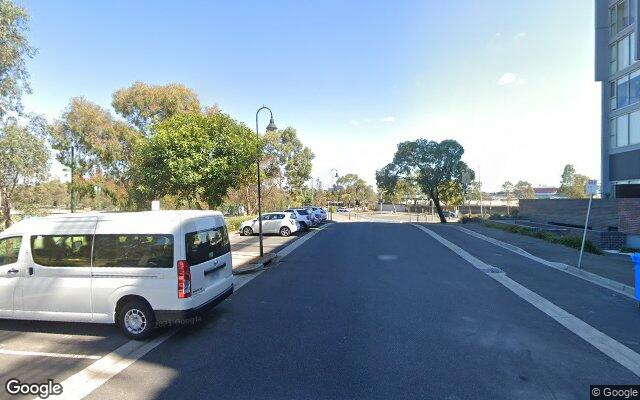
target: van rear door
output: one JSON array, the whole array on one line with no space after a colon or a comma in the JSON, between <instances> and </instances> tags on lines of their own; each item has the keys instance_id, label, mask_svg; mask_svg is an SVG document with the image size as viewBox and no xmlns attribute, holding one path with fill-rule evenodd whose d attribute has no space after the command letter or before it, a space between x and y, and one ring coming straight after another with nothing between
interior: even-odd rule
<instances>
[{"instance_id":1,"label":"van rear door","mask_svg":"<svg viewBox=\"0 0 640 400\"><path fill-rule=\"evenodd\" d=\"M186 221L183 227L184 234L186 259L190 267L192 296L197 305L205 302L228 288L228 282L232 275L230 244L227 230L223 216L214 215Z\"/></svg>"}]
</instances>

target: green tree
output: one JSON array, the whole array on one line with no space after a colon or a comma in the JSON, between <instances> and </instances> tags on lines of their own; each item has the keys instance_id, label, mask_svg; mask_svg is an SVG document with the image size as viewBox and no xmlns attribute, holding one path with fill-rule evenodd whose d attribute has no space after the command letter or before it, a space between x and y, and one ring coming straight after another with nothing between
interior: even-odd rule
<instances>
[{"instance_id":1,"label":"green tree","mask_svg":"<svg viewBox=\"0 0 640 400\"><path fill-rule=\"evenodd\" d=\"M354 206L363 207L374 207L377 202L377 197L375 192L372 187L356 174L348 173L338 178L336 182L338 198L350 207Z\"/></svg>"},{"instance_id":2,"label":"green tree","mask_svg":"<svg viewBox=\"0 0 640 400\"><path fill-rule=\"evenodd\" d=\"M572 164L567 164L564 168L561 178L561 184L558 193L566 196L570 198L587 198L586 185L589 180L589 177L576 173L575 169Z\"/></svg>"},{"instance_id":3,"label":"green tree","mask_svg":"<svg viewBox=\"0 0 640 400\"><path fill-rule=\"evenodd\" d=\"M135 82L129 87L117 90L113 95L112 102L112 108L128 122L137 128L143 135L148 136L151 132L151 125L178 114L200 112L200 103L195 92L183 85L174 83L163 85L151 85L140 82ZM219 112L217 107L209 107L204 110L207 116Z\"/></svg>"},{"instance_id":4,"label":"green tree","mask_svg":"<svg viewBox=\"0 0 640 400\"><path fill-rule=\"evenodd\" d=\"M159 123L154 128L154 134L138 149L136 157L136 180L141 199L146 201L166 195L174 195L184 204L191 206L203 202L210 208L220 206L229 189L237 186L244 181L256 159L258 144L254 134L250 129L221 112L210 116L199 114L182 114L174 116Z\"/></svg>"},{"instance_id":5,"label":"green tree","mask_svg":"<svg viewBox=\"0 0 640 400\"><path fill-rule=\"evenodd\" d=\"M302 200L301 197L304 187L311 177L313 153L308 147L304 146L297 135L297 131L291 127L287 127L286 129L272 132L267 132L264 137L264 145L263 168L267 177L270 177L276 180L281 189L287 190L290 195L298 200Z\"/></svg>"},{"instance_id":6,"label":"green tree","mask_svg":"<svg viewBox=\"0 0 640 400\"><path fill-rule=\"evenodd\" d=\"M70 104L59 119L55 121L50 130L50 142L53 149L57 150L56 159L70 170L73 165L73 189L80 201L84 196L95 197L97 187L115 203L123 208L130 204L130 172L134 149L141 141L140 135L123 122L115 120L107 110L81 97L71 98ZM73 161L70 153L73 146L74 152Z\"/></svg>"},{"instance_id":7,"label":"green tree","mask_svg":"<svg viewBox=\"0 0 640 400\"><path fill-rule=\"evenodd\" d=\"M24 93L31 93L29 82L29 75L26 68L25 59L35 56L36 50L29 45L26 34L28 30L28 23L29 17L25 9L18 6L9 0L0 0L0 121L4 120L9 113L21 114L22 110L21 98Z\"/></svg>"},{"instance_id":8,"label":"green tree","mask_svg":"<svg viewBox=\"0 0 640 400\"><path fill-rule=\"evenodd\" d=\"M447 223L441 204L449 189L451 184L462 186L462 176L466 171L473 179L474 174L461 159L464 152L463 147L454 140L445 140L440 143L423 139L399 143L393 162L384 167L376 173L376 179L379 188L393 191L398 181L402 179L414 182L420 189L432 199L442 223Z\"/></svg>"},{"instance_id":9,"label":"green tree","mask_svg":"<svg viewBox=\"0 0 640 400\"><path fill-rule=\"evenodd\" d=\"M46 179L48 175L50 155L46 146L45 142L25 128L12 123L3 127L0 133L0 186L1 206L5 227L9 227L11 223L11 206L15 190L19 183L26 184Z\"/></svg>"},{"instance_id":10,"label":"green tree","mask_svg":"<svg viewBox=\"0 0 640 400\"><path fill-rule=\"evenodd\" d=\"M513 184L509 181L505 181L502 186L502 189L508 202L509 202L513 199L515 188Z\"/></svg>"},{"instance_id":11,"label":"green tree","mask_svg":"<svg viewBox=\"0 0 640 400\"><path fill-rule=\"evenodd\" d=\"M536 197L535 192L530 182L524 181L518 181L514 187L514 193L516 198L521 199L535 199Z\"/></svg>"}]
</instances>

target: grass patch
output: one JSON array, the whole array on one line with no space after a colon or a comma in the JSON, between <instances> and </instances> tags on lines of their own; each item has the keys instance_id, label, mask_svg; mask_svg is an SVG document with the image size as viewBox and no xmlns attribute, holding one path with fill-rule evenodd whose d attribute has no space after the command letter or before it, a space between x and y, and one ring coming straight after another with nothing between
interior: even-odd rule
<instances>
[{"instance_id":1,"label":"grass patch","mask_svg":"<svg viewBox=\"0 0 640 400\"><path fill-rule=\"evenodd\" d=\"M640 249L638 248L636 248L624 246L620 249L621 252L626 253L640 253Z\"/></svg>"},{"instance_id":2,"label":"grass patch","mask_svg":"<svg viewBox=\"0 0 640 400\"><path fill-rule=\"evenodd\" d=\"M570 235L562 236L554 234L550 232L542 231L536 231L527 227L516 225L505 224L492 222L489 221L482 224L487 227L537 238L553 243L559 244L579 250L583 239L577 235ZM584 250L591 253L601 255L603 254L602 250L592 242L586 239L585 243Z\"/></svg>"},{"instance_id":3,"label":"grass patch","mask_svg":"<svg viewBox=\"0 0 640 400\"><path fill-rule=\"evenodd\" d=\"M257 215L250 216L246 215L248 216L237 216L225 217L226 225L227 223L227 228L229 233L238 232L241 224L246 221L253 219L257 217Z\"/></svg>"}]
</instances>

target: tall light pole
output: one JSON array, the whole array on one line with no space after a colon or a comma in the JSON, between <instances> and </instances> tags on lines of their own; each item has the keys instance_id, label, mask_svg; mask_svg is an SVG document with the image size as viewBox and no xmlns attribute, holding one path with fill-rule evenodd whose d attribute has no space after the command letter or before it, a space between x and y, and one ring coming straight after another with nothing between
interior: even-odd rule
<instances>
[{"instance_id":1,"label":"tall light pole","mask_svg":"<svg viewBox=\"0 0 640 400\"><path fill-rule=\"evenodd\" d=\"M71 213L75 213L75 190L74 183L75 161L75 145L71 145L71 155L70 178L70 209Z\"/></svg>"},{"instance_id":2,"label":"tall light pole","mask_svg":"<svg viewBox=\"0 0 640 400\"><path fill-rule=\"evenodd\" d=\"M338 175L337 169L333 168L330 170L330 174L332 178L336 178L334 180L334 184L332 190L332 195L331 197L335 199L335 191L337 183ZM333 209L331 205L329 206L330 212L330 218L333 222L332 213L333 215ZM333 171L335 171L335 175L334 177Z\"/></svg>"},{"instance_id":3,"label":"tall light pole","mask_svg":"<svg viewBox=\"0 0 640 400\"><path fill-rule=\"evenodd\" d=\"M264 110L268 110L270 114L270 122L266 128L267 131L273 131L278 130L274 122L272 111L264 105L256 111L256 134L257 138L258 154L256 162L257 164L257 181L258 211L259 233L259 239L260 257L263 257L264 253L263 248L263 238L261 206L261 187L260 166L260 162L262 154L260 143L260 140L258 124L258 118L260 111Z\"/></svg>"}]
</instances>

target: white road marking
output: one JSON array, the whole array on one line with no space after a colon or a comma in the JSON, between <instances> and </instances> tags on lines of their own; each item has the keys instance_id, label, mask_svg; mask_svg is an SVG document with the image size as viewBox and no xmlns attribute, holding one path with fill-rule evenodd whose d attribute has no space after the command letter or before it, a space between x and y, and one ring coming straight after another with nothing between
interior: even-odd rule
<instances>
[{"instance_id":1,"label":"white road marking","mask_svg":"<svg viewBox=\"0 0 640 400\"><path fill-rule=\"evenodd\" d=\"M461 227L455 227L459 230L467 234L488 242L522 256L530 259L544 265L572 275L592 283L626 296L635 300L635 289L627 285L614 281L575 267L566 264L553 262L546 260L531 254L519 247L484 235L469 229Z\"/></svg>"},{"instance_id":2,"label":"white road marking","mask_svg":"<svg viewBox=\"0 0 640 400\"><path fill-rule=\"evenodd\" d=\"M609 357L628 369L636 375L640 377L640 355L607 335L522 285L508 277L503 273L489 273L488 276L501 284L526 301L596 348ZM490 266L441 236L423 226L411 224L429 235L475 267L483 271L487 270Z\"/></svg>"},{"instance_id":3,"label":"white road marking","mask_svg":"<svg viewBox=\"0 0 640 400\"><path fill-rule=\"evenodd\" d=\"M61 382L64 392L59 396L51 396L57 399L81 399L85 397L149 352L164 342L181 329L179 326L154 339L146 342L131 340L112 352L96 361L87 367ZM326 227L326 225L296 240L277 253L278 258L283 258ZM245 276L237 280L234 276L234 286L236 291L264 271L258 273ZM35 400L40 400L36 396Z\"/></svg>"},{"instance_id":4,"label":"white road marking","mask_svg":"<svg viewBox=\"0 0 640 400\"><path fill-rule=\"evenodd\" d=\"M0 349L0 355L23 356L28 356L47 357L58 358L81 359L88 359L97 360L101 358L101 356L93 355L85 355L73 354L57 353L26 351L4 349Z\"/></svg>"}]
</instances>

